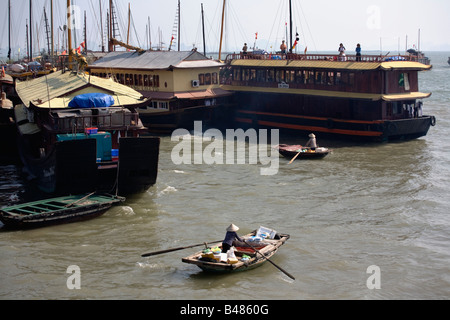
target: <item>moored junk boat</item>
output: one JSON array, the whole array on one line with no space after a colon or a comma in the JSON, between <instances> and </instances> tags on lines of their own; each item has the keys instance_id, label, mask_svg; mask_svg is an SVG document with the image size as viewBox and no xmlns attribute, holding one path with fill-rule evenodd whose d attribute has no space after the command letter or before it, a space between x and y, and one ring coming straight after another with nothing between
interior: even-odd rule
<instances>
[{"instance_id":1,"label":"moored junk boat","mask_svg":"<svg viewBox=\"0 0 450 320\"><path fill-rule=\"evenodd\" d=\"M158 166L159 148L159 137L142 136L146 131L135 109L149 102L142 95L130 88L105 79L67 71L59 71L45 77L17 83L16 89L22 103L15 106L14 110L19 139L18 147L25 170L44 192L61 195L82 193L94 191L112 193L116 192L121 195L143 192L156 182Z\"/></svg>"},{"instance_id":2,"label":"moored junk boat","mask_svg":"<svg viewBox=\"0 0 450 320\"><path fill-rule=\"evenodd\" d=\"M18 156L17 147L15 139L16 133L15 125L14 121L13 102L10 98L14 91L14 83L12 77L8 75L4 72L4 68L2 68L0 76L0 137L2 137L0 140L0 164L7 164L16 163L18 160Z\"/></svg>"},{"instance_id":3,"label":"moored junk boat","mask_svg":"<svg viewBox=\"0 0 450 320\"><path fill-rule=\"evenodd\" d=\"M181 128L192 130L194 121L201 121L207 125L215 126L221 123L214 122L217 118L222 121L231 114L228 99L232 93L221 88L219 78L221 69L225 64L210 59L195 50L189 51L146 51L142 50L123 52L111 52L87 67L90 73L104 78L114 78L120 83L139 91L142 95L151 100L150 104L137 108L144 125L148 127L151 132L164 133L171 133L174 129Z\"/></svg>"},{"instance_id":4,"label":"moored junk boat","mask_svg":"<svg viewBox=\"0 0 450 320\"><path fill-rule=\"evenodd\" d=\"M422 99L428 98L432 94L419 92L418 72L432 68L413 60L413 57L348 56L341 62L336 55L302 55L298 54L276 55L266 55L251 54L242 60L240 55L232 54L227 57L228 67L230 71L224 89L235 92L234 96L238 105L234 118L235 124L239 127L260 127L280 129L287 132L304 134L312 131L324 136L347 139L360 139L374 141L390 141L400 139L413 139L425 136L436 121L435 117L422 114Z\"/></svg>"}]
</instances>

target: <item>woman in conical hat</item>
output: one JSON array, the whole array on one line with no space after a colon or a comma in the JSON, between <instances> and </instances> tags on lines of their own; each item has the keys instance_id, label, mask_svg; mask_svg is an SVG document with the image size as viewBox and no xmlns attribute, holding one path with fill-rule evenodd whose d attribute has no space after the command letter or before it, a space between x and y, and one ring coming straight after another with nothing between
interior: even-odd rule
<instances>
[{"instance_id":1,"label":"woman in conical hat","mask_svg":"<svg viewBox=\"0 0 450 320\"><path fill-rule=\"evenodd\" d=\"M306 145L304 146L307 147L311 148L311 150L315 150L317 147L316 138L314 134L312 132L309 136L310 138Z\"/></svg>"},{"instance_id":2,"label":"woman in conical hat","mask_svg":"<svg viewBox=\"0 0 450 320\"><path fill-rule=\"evenodd\" d=\"M233 242L234 240L243 241L237 234L236 231L240 230L238 229L240 228L233 224L231 224L226 230L227 232L225 238L222 243L222 252L225 253L233 246Z\"/></svg>"}]
</instances>

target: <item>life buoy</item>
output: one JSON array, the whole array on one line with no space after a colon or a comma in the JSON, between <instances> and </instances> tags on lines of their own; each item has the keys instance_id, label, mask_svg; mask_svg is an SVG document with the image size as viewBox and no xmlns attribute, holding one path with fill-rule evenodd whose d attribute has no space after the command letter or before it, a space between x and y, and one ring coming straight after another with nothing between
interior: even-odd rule
<instances>
[{"instance_id":1,"label":"life buoy","mask_svg":"<svg viewBox=\"0 0 450 320\"><path fill-rule=\"evenodd\" d=\"M431 122L431 126L433 126L433 128L436 124L436 118L433 116L432 115L430 120Z\"/></svg>"}]
</instances>

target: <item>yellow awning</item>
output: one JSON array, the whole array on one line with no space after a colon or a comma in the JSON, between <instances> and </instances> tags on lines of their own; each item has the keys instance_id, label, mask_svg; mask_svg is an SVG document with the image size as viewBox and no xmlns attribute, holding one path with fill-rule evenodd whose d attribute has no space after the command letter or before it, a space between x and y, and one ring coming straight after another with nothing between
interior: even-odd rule
<instances>
[{"instance_id":1,"label":"yellow awning","mask_svg":"<svg viewBox=\"0 0 450 320\"><path fill-rule=\"evenodd\" d=\"M361 99L375 101L379 100L383 97L381 94L356 93L352 92L345 92L333 91L321 90L301 89L279 88L254 87L236 86L230 86L226 85L221 88L229 91L250 92L267 93L290 94L305 95L316 96L329 97L344 98Z\"/></svg>"},{"instance_id":2,"label":"yellow awning","mask_svg":"<svg viewBox=\"0 0 450 320\"><path fill-rule=\"evenodd\" d=\"M423 70L427 70L431 69L432 65L426 65L418 62L408 61L391 61L389 62L385 62L381 63L381 68L384 70L402 69L415 70L421 71Z\"/></svg>"},{"instance_id":3,"label":"yellow awning","mask_svg":"<svg viewBox=\"0 0 450 320\"><path fill-rule=\"evenodd\" d=\"M346 92L322 90L301 89L279 88L254 87L244 86L232 86L226 85L221 88L230 91L248 92L267 93L290 94L329 97L342 98L357 99L375 101L381 100L388 101L412 100L423 99L430 97L432 93L425 93L417 92L398 94L387 94L389 95L364 93Z\"/></svg>"},{"instance_id":4,"label":"yellow awning","mask_svg":"<svg viewBox=\"0 0 450 320\"><path fill-rule=\"evenodd\" d=\"M247 59L238 59L231 62L231 66L255 67L262 68L272 67L277 68L295 68L316 69L339 70L343 70L364 71L381 69L386 70L401 69L422 71L423 70L429 70L431 67L418 62L408 61L371 62L361 62L349 61L343 62L339 61L317 60L269 60Z\"/></svg>"},{"instance_id":5,"label":"yellow awning","mask_svg":"<svg viewBox=\"0 0 450 320\"><path fill-rule=\"evenodd\" d=\"M424 99L430 97L431 93L412 92L412 93L395 94L383 95L382 98L385 101L392 101L411 100Z\"/></svg>"}]
</instances>

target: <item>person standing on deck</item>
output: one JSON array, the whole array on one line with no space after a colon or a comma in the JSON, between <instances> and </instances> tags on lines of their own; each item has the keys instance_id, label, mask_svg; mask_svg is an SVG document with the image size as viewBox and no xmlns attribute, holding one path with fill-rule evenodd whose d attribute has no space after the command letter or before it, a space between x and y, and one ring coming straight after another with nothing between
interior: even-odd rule
<instances>
[{"instance_id":1,"label":"person standing on deck","mask_svg":"<svg viewBox=\"0 0 450 320\"><path fill-rule=\"evenodd\" d=\"M314 134L312 132L309 136L310 138L306 145L304 146L307 147L308 147L315 151L317 147L316 138Z\"/></svg>"},{"instance_id":2,"label":"person standing on deck","mask_svg":"<svg viewBox=\"0 0 450 320\"><path fill-rule=\"evenodd\" d=\"M244 45L242 49L244 55L248 54L247 53L248 47L247 48L247 43L244 43Z\"/></svg>"},{"instance_id":3,"label":"person standing on deck","mask_svg":"<svg viewBox=\"0 0 450 320\"><path fill-rule=\"evenodd\" d=\"M281 52L282 54L286 54L287 50L287 46L284 39L283 41L282 39L282 44L280 46Z\"/></svg>"},{"instance_id":4,"label":"person standing on deck","mask_svg":"<svg viewBox=\"0 0 450 320\"><path fill-rule=\"evenodd\" d=\"M342 43L341 42L339 49L338 48L339 54L339 61L344 61L346 60L345 55L345 51L346 49Z\"/></svg>"},{"instance_id":5,"label":"person standing on deck","mask_svg":"<svg viewBox=\"0 0 450 320\"><path fill-rule=\"evenodd\" d=\"M359 62L361 61L361 47L359 43L358 42L356 49L356 61L360 61Z\"/></svg>"},{"instance_id":6,"label":"person standing on deck","mask_svg":"<svg viewBox=\"0 0 450 320\"><path fill-rule=\"evenodd\" d=\"M233 224L232 224L225 230L227 231L226 234L225 238L222 243L222 253L227 253L229 249L233 246L233 242L235 239L239 241L243 242L243 238L242 240L236 233L239 229L240 228Z\"/></svg>"}]
</instances>

